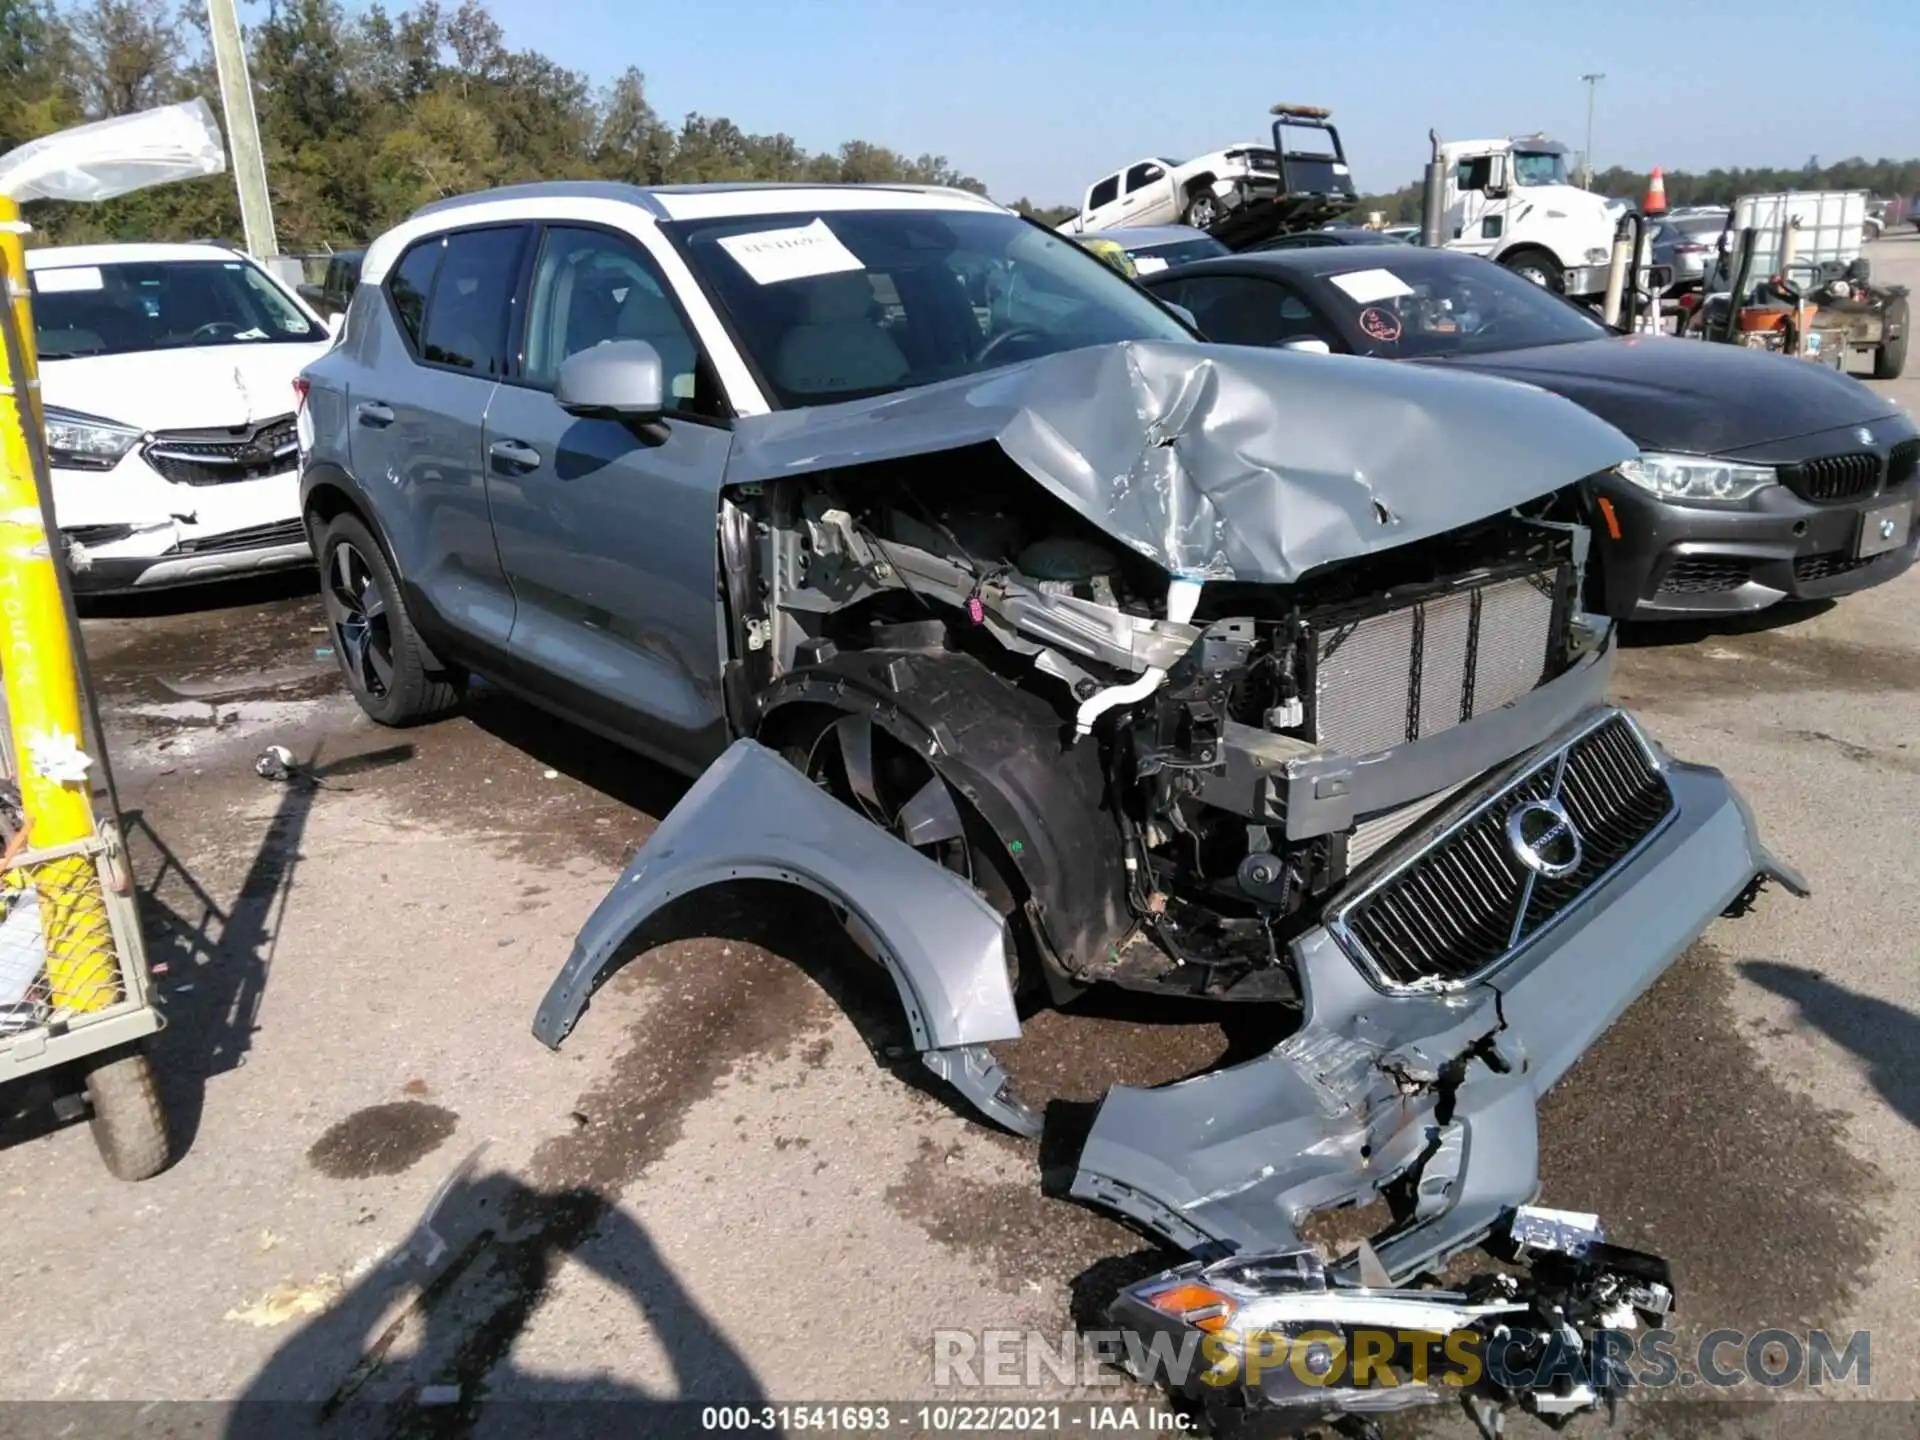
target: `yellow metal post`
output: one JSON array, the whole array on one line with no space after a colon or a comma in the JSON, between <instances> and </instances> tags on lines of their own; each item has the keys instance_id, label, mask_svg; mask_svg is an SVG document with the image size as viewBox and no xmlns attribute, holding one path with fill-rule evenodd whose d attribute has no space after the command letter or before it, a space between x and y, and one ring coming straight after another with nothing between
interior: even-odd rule
<instances>
[{"instance_id":1,"label":"yellow metal post","mask_svg":"<svg viewBox=\"0 0 1920 1440\"><path fill-rule=\"evenodd\" d=\"M0 663L30 849L41 852L94 836L88 781L57 762L85 748L79 685L54 555L59 536L48 532L28 436L43 434L28 286L18 205L0 196L0 247L15 343L0 346ZM120 999L118 967L97 868L90 856L76 854L32 865L27 877L37 893L48 961L49 999L56 1010L93 1012Z\"/></svg>"}]
</instances>

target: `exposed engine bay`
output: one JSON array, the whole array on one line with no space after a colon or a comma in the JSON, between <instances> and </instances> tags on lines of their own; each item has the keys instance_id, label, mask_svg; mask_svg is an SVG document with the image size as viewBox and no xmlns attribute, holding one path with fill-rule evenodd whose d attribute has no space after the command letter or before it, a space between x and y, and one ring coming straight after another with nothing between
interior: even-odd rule
<instances>
[{"instance_id":1,"label":"exposed engine bay","mask_svg":"<svg viewBox=\"0 0 1920 1440\"><path fill-rule=\"evenodd\" d=\"M1583 496L1575 486L1429 540L1317 569L1290 586L1170 579L1035 486L995 448L973 448L753 486L729 499L728 523L745 553L729 557L730 592L740 596L741 706L765 710L746 728L785 733L780 711L797 700L820 704L823 690L891 686L890 665L978 672L954 689L954 703L970 710L1002 689L1029 708L1051 707L1060 764L1098 767L1097 782L1081 787L1086 814L1053 814L1053 832L1078 831L1085 885L1109 891L1104 932L1077 927L1070 946L1045 926L1053 896L1034 895L1040 954L1056 987L1102 982L1220 997L1270 1000L1295 996L1286 943L1318 918L1322 904L1467 775L1376 815L1337 805L1293 806L1289 766L1333 756L1361 758L1431 738L1514 703L1606 648L1607 622L1580 612ZM922 711L903 689L875 723L910 742L914 725L955 725L959 716ZM843 762L824 778L852 804L879 800L851 783ZM1000 810L980 776L956 804ZM922 829L910 842L936 858L954 835ZM1056 878L1076 862L1036 856ZM1025 852L1034 837L997 835Z\"/></svg>"}]
</instances>

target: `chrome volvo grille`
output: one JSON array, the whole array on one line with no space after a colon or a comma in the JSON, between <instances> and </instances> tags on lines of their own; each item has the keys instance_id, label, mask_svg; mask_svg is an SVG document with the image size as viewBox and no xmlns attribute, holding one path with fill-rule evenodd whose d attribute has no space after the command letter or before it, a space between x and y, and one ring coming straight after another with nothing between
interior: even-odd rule
<instances>
[{"instance_id":1,"label":"chrome volvo grille","mask_svg":"<svg viewBox=\"0 0 1920 1440\"><path fill-rule=\"evenodd\" d=\"M1328 927L1352 957L1389 989L1449 988L1470 983L1504 962L1561 916L1662 827L1673 812L1673 798L1651 748L1625 714L1611 710L1566 745L1540 759L1457 819L1425 847L1405 856L1328 914Z\"/></svg>"},{"instance_id":2,"label":"chrome volvo grille","mask_svg":"<svg viewBox=\"0 0 1920 1440\"><path fill-rule=\"evenodd\" d=\"M1364 754L1437 733L1521 697L1541 684L1553 647L1555 613L1564 570L1550 569L1467 588L1341 625L1320 628L1313 637L1313 705L1310 740L1350 756Z\"/></svg>"}]
</instances>

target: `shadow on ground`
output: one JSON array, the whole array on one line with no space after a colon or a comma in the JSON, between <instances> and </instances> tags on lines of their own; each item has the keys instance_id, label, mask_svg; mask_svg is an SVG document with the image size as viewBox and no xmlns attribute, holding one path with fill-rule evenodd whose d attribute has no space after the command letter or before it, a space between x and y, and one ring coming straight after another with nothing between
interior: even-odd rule
<instances>
[{"instance_id":1,"label":"shadow on ground","mask_svg":"<svg viewBox=\"0 0 1920 1440\"><path fill-rule=\"evenodd\" d=\"M765 1399L756 1374L681 1285L642 1227L604 1196L591 1188L541 1190L505 1173L476 1175L477 1150L436 1196L412 1234L325 1312L304 1325L269 1358L226 1417L228 1440L266 1440L298 1434L364 1437L467 1435L478 1429L515 1435L697 1434L701 1402L757 1405ZM630 1305L671 1372L671 1390L663 1395L606 1374L552 1377L517 1367L511 1351L567 1260L587 1268Z\"/></svg>"},{"instance_id":2,"label":"shadow on ground","mask_svg":"<svg viewBox=\"0 0 1920 1440\"><path fill-rule=\"evenodd\" d=\"M1870 1081L1887 1104L1908 1123L1920 1128L1920 1016L1892 1003L1851 991L1811 969L1776 961L1743 961L1737 968L1744 977L1794 1003L1803 1019L1864 1062Z\"/></svg>"},{"instance_id":3,"label":"shadow on ground","mask_svg":"<svg viewBox=\"0 0 1920 1440\"><path fill-rule=\"evenodd\" d=\"M109 595L76 595L76 609L82 619L147 618L205 612L216 617L219 611L319 595L318 574L310 563L268 573L201 584Z\"/></svg>"},{"instance_id":4,"label":"shadow on ground","mask_svg":"<svg viewBox=\"0 0 1920 1440\"><path fill-rule=\"evenodd\" d=\"M292 780L280 783L278 804L263 828L234 900L225 909L139 809L123 815L123 826L138 892L149 961L169 1024L152 1044L172 1133L176 1161L191 1148L202 1117L207 1081L242 1065L251 1046L311 810L324 790L345 788L354 776L408 762L414 754L411 744L401 744L325 764L317 751L307 756Z\"/></svg>"}]
</instances>

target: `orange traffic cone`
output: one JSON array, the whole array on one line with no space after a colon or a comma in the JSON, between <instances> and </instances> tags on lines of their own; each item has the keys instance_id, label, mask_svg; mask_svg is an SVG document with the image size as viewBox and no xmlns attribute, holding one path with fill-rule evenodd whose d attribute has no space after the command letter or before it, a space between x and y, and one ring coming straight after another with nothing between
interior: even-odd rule
<instances>
[{"instance_id":1,"label":"orange traffic cone","mask_svg":"<svg viewBox=\"0 0 1920 1440\"><path fill-rule=\"evenodd\" d=\"M1642 208L1645 215L1656 215L1664 213L1667 209L1667 203L1662 170L1657 166L1652 169L1649 185Z\"/></svg>"}]
</instances>

